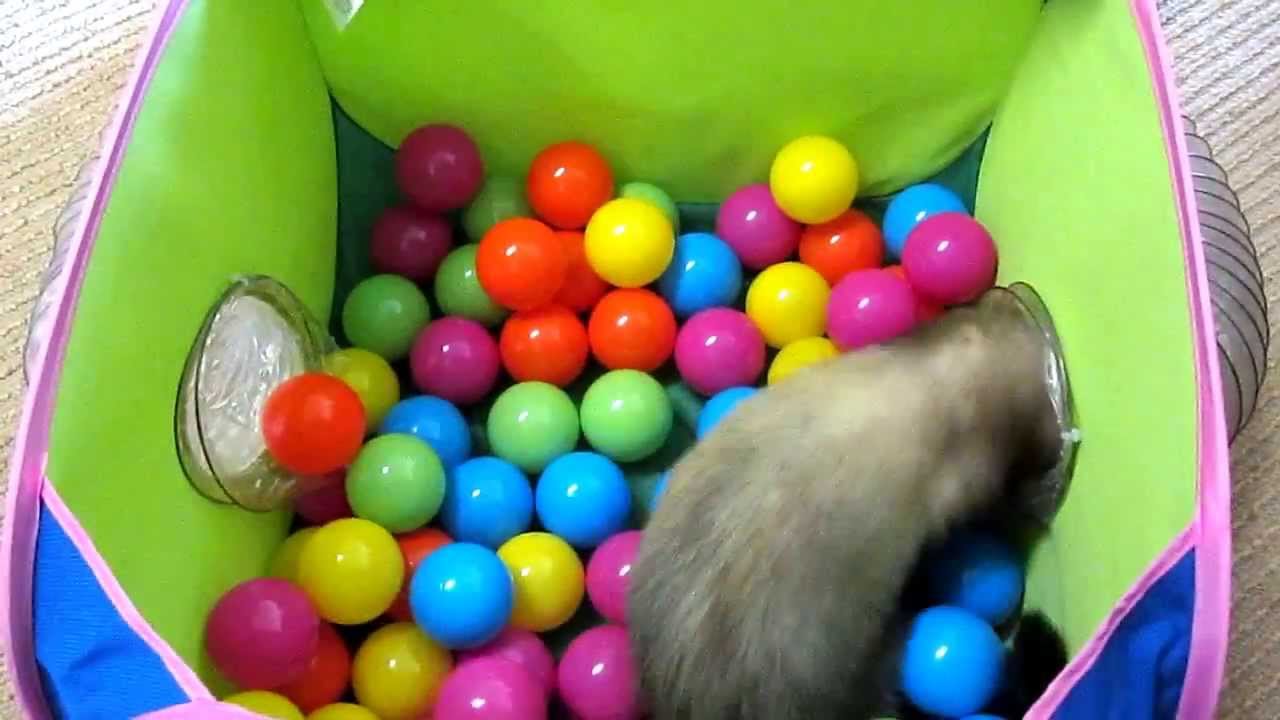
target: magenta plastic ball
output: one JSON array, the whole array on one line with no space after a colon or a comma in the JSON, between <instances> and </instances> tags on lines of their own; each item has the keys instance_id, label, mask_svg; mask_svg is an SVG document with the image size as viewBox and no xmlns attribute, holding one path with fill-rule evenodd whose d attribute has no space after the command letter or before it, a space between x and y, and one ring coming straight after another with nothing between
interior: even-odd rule
<instances>
[{"instance_id":1,"label":"magenta plastic ball","mask_svg":"<svg viewBox=\"0 0 1280 720\"><path fill-rule=\"evenodd\" d=\"M236 585L219 599L207 617L205 632L206 649L218 671L241 689L271 689L296 680L307 668L317 650L320 620L309 599L299 587L286 581L273 578L257 578Z\"/></svg>"},{"instance_id":2,"label":"magenta plastic ball","mask_svg":"<svg viewBox=\"0 0 1280 720\"><path fill-rule=\"evenodd\" d=\"M928 217L908 234L902 257L902 266L912 287L923 297L946 306L971 302L994 285L997 267L997 250L991 235L981 223L965 213L949 212Z\"/></svg>"},{"instance_id":3,"label":"magenta plastic ball","mask_svg":"<svg viewBox=\"0 0 1280 720\"><path fill-rule=\"evenodd\" d=\"M908 282L888 270L872 269L853 272L847 275L832 289L827 310L827 334L841 350L849 350L888 341L911 331L916 326L916 298Z\"/></svg>"},{"instance_id":4,"label":"magenta plastic ball","mask_svg":"<svg viewBox=\"0 0 1280 720\"><path fill-rule=\"evenodd\" d=\"M514 662L496 657L487 657L460 664L448 675L442 684L431 712L431 720L544 720L547 716L548 695L527 671Z\"/></svg>"},{"instance_id":5,"label":"magenta plastic ball","mask_svg":"<svg viewBox=\"0 0 1280 720\"><path fill-rule=\"evenodd\" d=\"M716 221L716 235L726 242L738 256L744 266L753 269L760 269L789 259L796 250L803 227L784 214L778 206L766 184L755 184L739 188L720 205Z\"/></svg>"},{"instance_id":6,"label":"magenta plastic ball","mask_svg":"<svg viewBox=\"0 0 1280 720\"><path fill-rule=\"evenodd\" d=\"M727 308L711 308L695 314L681 327L677 335L674 355L678 371L687 384L699 393L709 396L729 387L754 384L763 369L765 360L765 344L762 334L745 313Z\"/></svg>"},{"instance_id":7,"label":"magenta plastic ball","mask_svg":"<svg viewBox=\"0 0 1280 720\"><path fill-rule=\"evenodd\" d=\"M463 208L475 196L481 186L484 175L484 165L477 146L466 132L455 126L443 124L433 124L418 128L405 137L395 154L395 177L401 192L418 207L429 212L440 213Z\"/></svg>"},{"instance_id":8,"label":"magenta plastic ball","mask_svg":"<svg viewBox=\"0 0 1280 720\"><path fill-rule=\"evenodd\" d=\"M396 206L388 209L375 221L371 233L370 256L375 272L397 274L420 283L431 279L452 246L452 230L445 218L408 206Z\"/></svg>"},{"instance_id":9,"label":"magenta plastic ball","mask_svg":"<svg viewBox=\"0 0 1280 720\"><path fill-rule=\"evenodd\" d=\"M310 525L322 525L337 519L352 517L354 514L347 497L345 485L345 471L338 471L315 483L313 488L300 493L294 500L294 511Z\"/></svg>"},{"instance_id":10,"label":"magenta plastic ball","mask_svg":"<svg viewBox=\"0 0 1280 720\"><path fill-rule=\"evenodd\" d=\"M526 670L538 683L548 695L555 690L556 678L555 661L550 651L538 635L530 631L508 626L498 637L481 647L458 652L457 659L459 665L476 660L495 657L516 663Z\"/></svg>"},{"instance_id":11,"label":"magenta plastic ball","mask_svg":"<svg viewBox=\"0 0 1280 720\"><path fill-rule=\"evenodd\" d=\"M430 323L417 337L410 351L410 366L415 385L424 392L461 405L473 404L485 397L496 384L500 367L500 356L497 343L485 328L476 321L450 315Z\"/></svg>"},{"instance_id":12,"label":"magenta plastic ball","mask_svg":"<svg viewBox=\"0 0 1280 720\"><path fill-rule=\"evenodd\" d=\"M607 539L591 554L586 571L586 590L592 606L608 621L620 624L626 624L627 593L629 586L631 567L639 548L642 537L641 531L632 530L619 533Z\"/></svg>"},{"instance_id":13,"label":"magenta plastic ball","mask_svg":"<svg viewBox=\"0 0 1280 720\"><path fill-rule=\"evenodd\" d=\"M634 720L643 716L644 708L640 697L636 670L631 656L627 631L618 625L603 625L585 631L570 643L561 659L558 669L558 682L560 697L579 720Z\"/></svg>"}]
</instances>

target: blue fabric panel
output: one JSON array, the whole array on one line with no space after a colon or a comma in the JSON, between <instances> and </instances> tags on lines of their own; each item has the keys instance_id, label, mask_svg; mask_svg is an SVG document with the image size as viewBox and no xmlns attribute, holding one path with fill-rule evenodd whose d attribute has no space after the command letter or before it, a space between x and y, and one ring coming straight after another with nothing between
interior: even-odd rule
<instances>
[{"instance_id":1,"label":"blue fabric panel","mask_svg":"<svg viewBox=\"0 0 1280 720\"><path fill-rule=\"evenodd\" d=\"M1153 585L1121 622L1092 667L1072 690L1055 715L1058 720L1162 720L1175 718L1182 691L1188 662L1195 597L1195 552L1189 551Z\"/></svg>"},{"instance_id":2,"label":"blue fabric panel","mask_svg":"<svg viewBox=\"0 0 1280 720\"><path fill-rule=\"evenodd\" d=\"M35 650L47 700L55 717L71 720L120 720L188 701L188 697L149 646L128 627L97 582L90 569L61 526L42 504L34 572L33 625Z\"/></svg>"}]
</instances>

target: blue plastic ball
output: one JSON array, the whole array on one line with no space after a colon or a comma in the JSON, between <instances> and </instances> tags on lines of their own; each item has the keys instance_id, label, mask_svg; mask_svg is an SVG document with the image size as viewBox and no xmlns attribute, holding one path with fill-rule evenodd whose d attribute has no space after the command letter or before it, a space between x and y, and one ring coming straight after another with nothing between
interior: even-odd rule
<instances>
[{"instance_id":1,"label":"blue plastic ball","mask_svg":"<svg viewBox=\"0 0 1280 720\"><path fill-rule=\"evenodd\" d=\"M445 497L441 509L441 520L448 534L456 541L477 543L496 549L507 540L526 530L531 523L533 512L533 493L530 482L516 465L490 455L470 459L456 466L448 475Z\"/></svg>"},{"instance_id":2,"label":"blue plastic ball","mask_svg":"<svg viewBox=\"0 0 1280 720\"><path fill-rule=\"evenodd\" d=\"M403 433L414 435L432 447L447 470L468 459L471 451L471 434L467 421L460 411L451 403L435 396L421 395L402 400L390 409L379 430L380 434Z\"/></svg>"},{"instance_id":3,"label":"blue plastic ball","mask_svg":"<svg viewBox=\"0 0 1280 720\"><path fill-rule=\"evenodd\" d=\"M1005 651L995 631L984 620L963 609L947 606L937 606L921 612L912 622L903 653L901 671L902 689L911 703L924 712L945 717L962 717L979 712L990 703L1001 685Z\"/></svg>"},{"instance_id":4,"label":"blue plastic ball","mask_svg":"<svg viewBox=\"0 0 1280 720\"><path fill-rule=\"evenodd\" d=\"M477 544L455 542L443 546L426 556L412 577L409 593L409 601L414 619L424 632L445 647L452 649L475 648L495 638L508 622L513 607L514 585L508 569L493 550Z\"/></svg>"},{"instance_id":5,"label":"blue plastic ball","mask_svg":"<svg viewBox=\"0 0 1280 720\"><path fill-rule=\"evenodd\" d=\"M535 492L536 513L543 527L578 549L590 549L625 528L631 506L631 495L622 470L609 458L595 452L574 452L559 457L547 466L538 480Z\"/></svg>"},{"instance_id":6,"label":"blue plastic ball","mask_svg":"<svg viewBox=\"0 0 1280 720\"><path fill-rule=\"evenodd\" d=\"M933 600L938 603L962 608L975 614L994 626L1002 624L1016 611L1024 590L1025 574L1021 559L1011 546L994 536L981 532L961 532L950 538L929 562L928 577Z\"/></svg>"},{"instance_id":7,"label":"blue plastic ball","mask_svg":"<svg viewBox=\"0 0 1280 720\"><path fill-rule=\"evenodd\" d=\"M655 485L653 494L650 501L650 513L655 512L667 488L671 474L670 470L662 473Z\"/></svg>"},{"instance_id":8,"label":"blue plastic ball","mask_svg":"<svg viewBox=\"0 0 1280 720\"><path fill-rule=\"evenodd\" d=\"M960 212L968 214L968 210L960 197L950 189L936 183L922 183L905 188L891 200L886 209L883 220L883 235L887 252L894 259L900 258L908 235L921 222L929 216L947 212Z\"/></svg>"},{"instance_id":9,"label":"blue plastic ball","mask_svg":"<svg viewBox=\"0 0 1280 720\"><path fill-rule=\"evenodd\" d=\"M725 389L714 395L705 403L698 417L696 429L696 438L701 439L715 427L723 417L733 409L736 405L757 392L756 388L744 386L738 386Z\"/></svg>"},{"instance_id":10,"label":"blue plastic ball","mask_svg":"<svg viewBox=\"0 0 1280 720\"><path fill-rule=\"evenodd\" d=\"M736 299L742 286L742 267L739 259L727 243L710 233L696 232L682 235L676 241L673 259L658 280L658 288L678 317L687 317L707 308L732 305Z\"/></svg>"}]
</instances>

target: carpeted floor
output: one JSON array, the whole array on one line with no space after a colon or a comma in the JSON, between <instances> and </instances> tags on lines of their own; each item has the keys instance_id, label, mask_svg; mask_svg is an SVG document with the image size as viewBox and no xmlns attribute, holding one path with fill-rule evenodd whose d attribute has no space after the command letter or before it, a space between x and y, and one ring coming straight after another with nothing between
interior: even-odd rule
<instances>
[{"instance_id":1,"label":"carpeted floor","mask_svg":"<svg viewBox=\"0 0 1280 720\"><path fill-rule=\"evenodd\" d=\"M0 3L0 456L7 461L22 390L21 355L27 317L48 254L53 224L83 158L95 145L141 41L153 0L5 0ZM1160 4L1181 82L1185 106L1229 173L1251 222L1267 279L1270 316L1280 326L1280 100L1280 5L1271 0L1163 0ZM1221 709L1223 718L1280 718L1280 552L1280 444L1268 442L1280 425L1280 382L1270 361L1271 373L1252 423L1234 445L1236 557L1236 594L1228 686ZM5 694L0 700L0 717L15 716Z\"/></svg>"}]
</instances>

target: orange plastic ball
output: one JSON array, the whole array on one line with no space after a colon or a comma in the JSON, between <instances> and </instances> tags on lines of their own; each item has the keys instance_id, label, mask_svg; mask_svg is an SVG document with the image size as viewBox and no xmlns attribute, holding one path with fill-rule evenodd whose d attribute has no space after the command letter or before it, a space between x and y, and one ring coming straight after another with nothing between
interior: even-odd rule
<instances>
[{"instance_id":1,"label":"orange plastic ball","mask_svg":"<svg viewBox=\"0 0 1280 720\"><path fill-rule=\"evenodd\" d=\"M627 369L651 372L663 365L673 352L678 327L672 309L658 294L644 288L613 290L600 300L590 317L588 331L592 351L601 364L612 370Z\"/></svg>"},{"instance_id":2,"label":"orange plastic ball","mask_svg":"<svg viewBox=\"0 0 1280 720\"><path fill-rule=\"evenodd\" d=\"M817 270L832 287L849 272L880 267L884 257L884 241L880 230L870 218L858 210L850 209L828 222L806 227L803 231L799 244L800 261Z\"/></svg>"},{"instance_id":3,"label":"orange plastic ball","mask_svg":"<svg viewBox=\"0 0 1280 720\"><path fill-rule=\"evenodd\" d=\"M518 382L540 381L563 387L575 380L585 367L588 355L588 333L581 320L570 309L557 305L550 305L539 309L513 314L505 323L500 334L499 347L502 362L508 373Z\"/></svg>"},{"instance_id":4,"label":"orange plastic ball","mask_svg":"<svg viewBox=\"0 0 1280 720\"><path fill-rule=\"evenodd\" d=\"M574 230L584 228L594 211L614 196L614 181L612 172L606 160L595 148L583 142L569 141L547 146L532 161L527 177L527 195L530 205L538 216L554 227L565 230Z\"/></svg>"},{"instance_id":5,"label":"orange plastic ball","mask_svg":"<svg viewBox=\"0 0 1280 720\"><path fill-rule=\"evenodd\" d=\"M418 566L431 552L452 542L452 538L439 529L428 527L396 536L396 540L404 557L405 581L399 594L387 612L388 616L397 621L412 622L413 618L408 599L410 580Z\"/></svg>"},{"instance_id":6,"label":"orange plastic ball","mask_svg":"<svg viewBox=\"0 0 1280 720\"><path fill-rule=\"evenodd\" d=\"M497 222L479 242L476 259L477 275L481 286L493 301L506 308L517 311L534 309L550 302L559 291L565 280L568 268L568 259L564 252L562 243L544 223L528 218L513 218Z\"/></svg>"},{"instance_id":7,"label":"orange plastic ball","mask_svg":"<svg viewBox=\"0 0 1280 720\"><path fill-rule=\"evenodd\" d=\"M923 297L918 293L913 290L916 300L916 313L917 323L923 323L932 320L942 313L944 309L942 305L933 302ZM907 281L905 271L901 265L892 265L884 268L888 271Z\"/></svg>"},{"instance_id":8,"label":"orange plastic ball","mask_svg":"<svg viewBox=\"0 0 1280 720\"><path fill-rule=\"evenodd\" d=\"M359 395L340 379L320 372L309 372L288 379L275 388L267 398L262 411L262 430L267 451L278 464L290 472L306 476L319 476L336 471L350 463L360 449L365 434L365 413Z\"/></svg>"},{"instance_id":9,"label":"orange plastic ball","mask_svg":"<svg viewBox=\"0 0 1280 720\"><path fill-rule=\"evenodd\" d=\"M610 289L609 284L599 277L589 263L585 254L583 233L579 231L558 231L554 234L561 241L568 263L566 279L553 301L575 312L580 313L590 310Z\"/></svg>"},{"instance_id":10,"label":"orange plastic ball","mask_svg":"<svg viewBox=\"0 0 1280 720\"><path fill-rule=\"evenodd\" d=\"M305 713L310 713L322 706L337 702L345 692L350 680L351 655L343 640L329 623L321 623L318 643L316 652L303 674L296 680L276 690L289 699Z\"/></svg>"}]
</instances>

